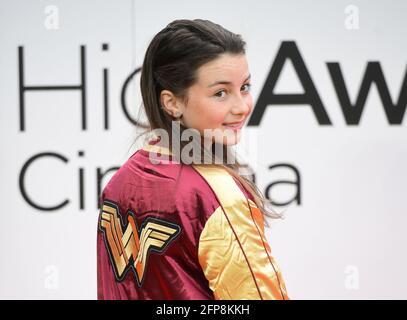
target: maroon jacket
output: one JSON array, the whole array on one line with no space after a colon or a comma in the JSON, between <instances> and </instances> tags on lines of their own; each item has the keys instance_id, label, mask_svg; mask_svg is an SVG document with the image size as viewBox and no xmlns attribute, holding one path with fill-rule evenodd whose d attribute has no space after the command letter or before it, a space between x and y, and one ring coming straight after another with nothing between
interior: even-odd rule
<instances>
[{"instance_id":1,"label":"maroon jacket","mask_svg":"<svg viewBox=\"0 0 407 320\"><path fill-rule=\"evenodd\" d=\"M171 154L167 148L158 145L156 140L152 140L136 152L124 163L107 184L102 193L97 236L97 299L284 299L288 299L285 284L264 234L263 218L252 197L234 177L219 167L203 165L186 165L171 161ZM158 164L152 162L150 157L168 155L169 161L160 160Z\"/></svg>"}]
</instances>

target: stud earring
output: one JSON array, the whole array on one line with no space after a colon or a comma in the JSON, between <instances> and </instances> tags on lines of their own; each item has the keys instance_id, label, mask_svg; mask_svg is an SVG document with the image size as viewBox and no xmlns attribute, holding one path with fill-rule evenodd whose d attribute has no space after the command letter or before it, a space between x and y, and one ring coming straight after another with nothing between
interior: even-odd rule
<instances>
[{"instance_id":1,"label":"stud earring","mask_svg":"<svg viewBox=\"0 0 407 320\"><path fill-rule=\"evenodd\" d=\"M180 118L182 114L180 111L175 111L174 114L175 119L176 118Z\"/></svg>"}]
</instances>

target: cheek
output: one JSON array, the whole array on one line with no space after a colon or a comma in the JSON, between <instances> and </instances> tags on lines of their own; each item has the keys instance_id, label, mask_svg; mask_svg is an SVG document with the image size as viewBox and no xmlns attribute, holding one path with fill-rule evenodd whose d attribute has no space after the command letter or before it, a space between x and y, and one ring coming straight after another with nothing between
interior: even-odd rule
<instances>
[{"instance_id":1,"label":"cheek","mask_svg":"<svg viewBox=\"0 0 407 320\"><path fill-rule=\"evenodd\" d=\"M220 108L220 106L217 106L217 108L212 110L211 114L208 115L208 124L210 128L218 128L222 126L222 123L224 123L228 112L223 110L224 109L226 110L226 108Z\"/></svg>"},{"instance_id":2,"label":"cheek","mask_svg":"<svg viewBox=\"0 0 407 320\"><path fill-rule=\"evenodd\" d=\"M199 113L196 118L200 125L200 129L212 129L219 128L225 120L227 113L227 109L223 107L223 109L221 104L217 103L213 103L213 102L208 100L202 107Z\"/></svg>"},{"instance_id":3,"label":"cheek","mask_svg":"<svg viewBox=\"0 0 407 320\"><path fill-rule=\"evenodd\" d=\"M251 95L250 93L247 97L246 102L249 108L249 113L248 111L249 115L253 109L253 100Z\"/></svg>"}]
</instances>

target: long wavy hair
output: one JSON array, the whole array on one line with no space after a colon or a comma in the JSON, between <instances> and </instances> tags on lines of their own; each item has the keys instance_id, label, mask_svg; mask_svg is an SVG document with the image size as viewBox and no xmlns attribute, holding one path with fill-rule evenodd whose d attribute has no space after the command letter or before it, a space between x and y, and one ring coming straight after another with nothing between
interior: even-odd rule
<instances>
[{"instance_id":1,"label":"long wavy hair","mask_svg":"<svg viewBox=\"0 0 407 320\"><path fill-rule=\"evenodd\" d=\"M246 43L239 34L232 33L221 26L208 20L197 19L191 20L181 19L173 21L155 35L147 48L141 70L140 86L144 110L149 123L142 135L158 129L164 129L168 134L171 148L172 134L178 134L181 138L183 131L189 129L179 122L179 132L174 132L173 122L180 118L175 118L163 109L160 100L161 91L165 89L170 91L182 101L188 104L188 88L197 82L197 68L213 60L226 53L236 55L245 54ZM250 166L242 164L228 145L222 144L222 159L218 159L218 153L214 151L219 147L216 142L208 149L203 145L199 146L204 152L199 154L198 163L208 163L222 167L241 183L246 190L252 194L256 204L262 213L266 226L270 226L268 218L284 218L283 213L277 213L273 208L271 200L266 198L259 189L254 180L254 173ZM180 141L179 144L181 149L188 144L199 140L193 139L193 141Z\"/></svg>"}]
</instances>

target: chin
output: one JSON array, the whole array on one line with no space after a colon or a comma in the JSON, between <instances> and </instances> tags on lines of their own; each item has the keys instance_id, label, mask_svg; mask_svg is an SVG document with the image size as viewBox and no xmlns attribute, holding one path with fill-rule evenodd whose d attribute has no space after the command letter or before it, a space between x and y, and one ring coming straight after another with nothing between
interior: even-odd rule
<instances>
[{"instance_id":1,"label":"chin","mask_svg":"<svg viewBox=\"0 0 407 320\"><path fill-rule=\"evenodd\" d=\"M236 139L233 141L226 141L224 144L224 145L231 146L235 145L239 143L240 139Z\"/></svg>"},{"instance_id":2,"label":"chin","mask_svg":"<svg viewBox=\"0 0 407 320\"><path fill-rule=\"evenodd\" d=\"M218 143L223 144L228 146L232 146L237 144L240 142L241 136L241 130L227 130L227 132L225 131L224 130L225 134L221 137L215 137L215 141Z\"/></svg>"}]
</instances>

